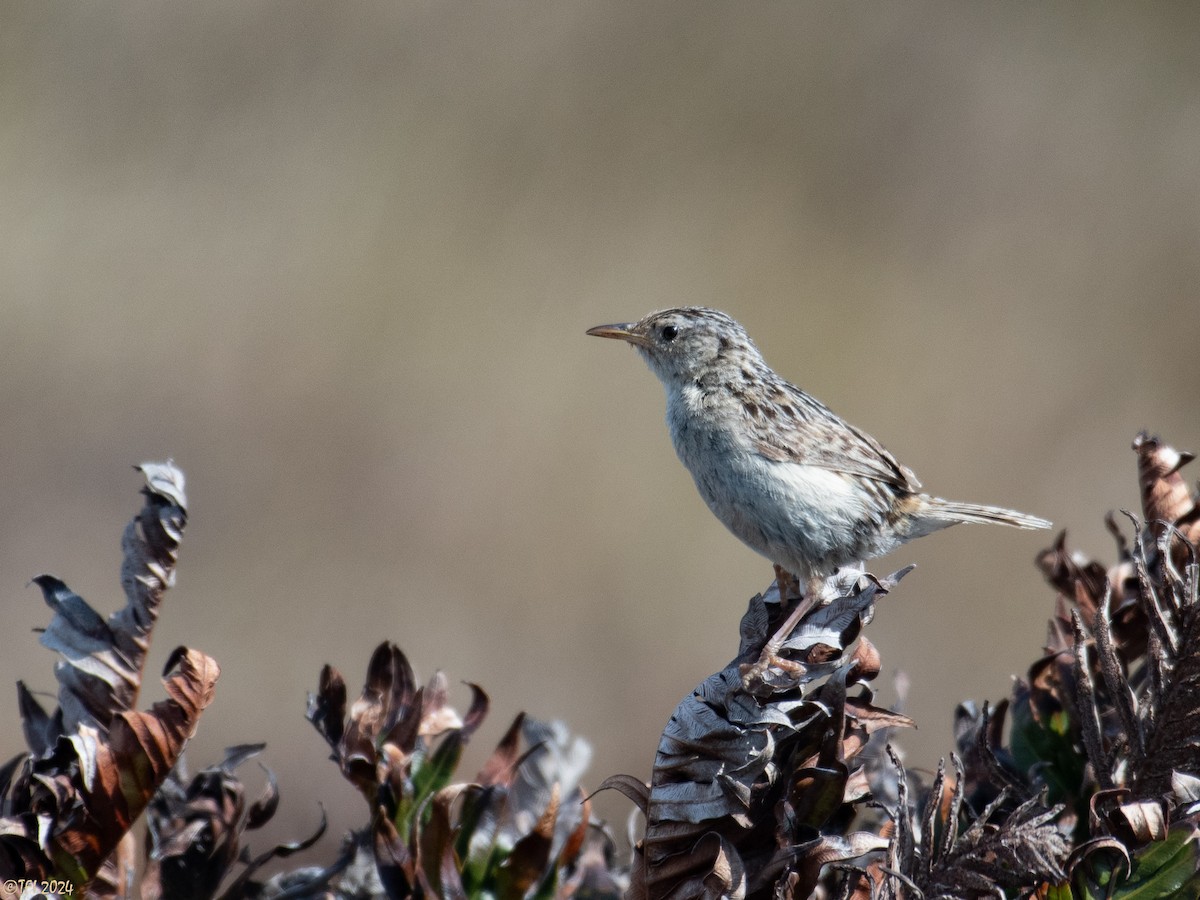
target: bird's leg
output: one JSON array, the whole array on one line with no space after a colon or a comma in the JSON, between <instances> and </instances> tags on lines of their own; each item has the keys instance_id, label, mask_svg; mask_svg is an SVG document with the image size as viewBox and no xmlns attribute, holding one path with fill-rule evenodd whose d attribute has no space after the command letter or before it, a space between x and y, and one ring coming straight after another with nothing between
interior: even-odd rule
<instances>
[{"instance_id":1,"label":"bird's leg","mask_svg":"<svg viewBox=\"0 0 1200 900\"><path fill-rule=\"evenodd\" d=\"M799 600L782 625L766 643L756 663L743 665L740 670L743 686L749 688L756 682L760 682L770 667L776 667L790 674L801 674L805 668L802 664L780 657L779 653L791 633L805 616L820 605L823 579L815 576L809 579ZM798 594L798 579L776 565L777 579L781 601L785 599L785 580L789 595L794 591Z\"/></svg>"},{"instance_id":2,"label":"bird's leg","mask_svg":"<svg viewBox=\"0 0 1200 900\"><path fill-rule=\"evenodd\" d=\"M778 564L773 564L780 600L785 606L802 597L801 590L798 578Z\"/></svg>"}]
</instances>

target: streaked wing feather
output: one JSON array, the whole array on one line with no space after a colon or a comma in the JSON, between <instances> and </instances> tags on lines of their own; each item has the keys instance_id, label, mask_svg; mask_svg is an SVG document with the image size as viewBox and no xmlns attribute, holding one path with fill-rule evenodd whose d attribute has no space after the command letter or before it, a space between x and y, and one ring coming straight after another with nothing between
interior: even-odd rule
<instances>
[{"instance_id":1,"label":"streaked wing feather","mask_svg":"<svg viewBox=\"0 0 1200 900\"><path fill-rule=\"evenodd\" d=\"M789 383L779 385L796 414L795 418L775 417L769 427L759 430L754 439L755 450L766 459L809 465L883 482L913 492L920 491L921 484L912 471L903 465L872 436L843 420L823 404ZM828 440L817 442L803 433L815 423L819 423L822 431L827 430L832 434Z\"/></svg>"}]
</instances>

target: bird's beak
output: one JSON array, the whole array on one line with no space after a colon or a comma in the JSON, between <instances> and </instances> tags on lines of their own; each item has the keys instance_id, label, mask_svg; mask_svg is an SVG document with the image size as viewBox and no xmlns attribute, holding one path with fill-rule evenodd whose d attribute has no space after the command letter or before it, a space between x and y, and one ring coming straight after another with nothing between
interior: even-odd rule
<instances>
[{"instance_id":1,"label":"bird's beak","mask_svg":"<svg viewBox=\"0 0 1200 900\"><path fill-rule=\"evenodd\" d=\"M623 340L633 344L648 347L650 343L637 328L637 323L622 323L598 326L588 329L586 334L599 337Z\"/></svg>"}]
</instances>

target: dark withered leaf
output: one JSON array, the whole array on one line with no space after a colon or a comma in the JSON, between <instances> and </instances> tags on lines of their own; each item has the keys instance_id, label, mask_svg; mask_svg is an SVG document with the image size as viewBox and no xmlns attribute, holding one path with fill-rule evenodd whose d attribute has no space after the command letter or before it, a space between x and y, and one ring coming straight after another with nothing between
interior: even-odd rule
<instances>
[{"instance_id":1,"label":"dark withered leaf","mask_svg":"<svg viewBox=\"0 0 1200 900\"><path fill-rule=\"evenodd\" d=\"M313 832L305 838L279 843L252 858L247 858L248 848L243 847L239 859L245 863L244 869L222 895L221 900L243 900L243 898L258 897L262 892L263 886L254 877L261 868L273 860L286 858L309 849L323 836L327 828L327 819L322 806L320 820ZM303 882L305 888L310 888L317 883L316 879L309 879Z\"/></svg>"},{"instance_id":2,"label":"dark withered leaf","mask_svg":"<svg viewBox=\"0 0 1200 900\"><path fill-rule=\"evenodd\" d=\"M168 698L143 713L135 709L151 633L166 589L173 584L178 549L186 519L183 474L170 463L141 465L145 480L143 507L124 531L121 579L128 603L106 620L59 579L45 575L34 579L54 614L40 641L63 657L54 670L59 683L58 708L49 715L21 684L18 694L30 752L6 781L0 832L0 865L7 858L14 873L34 878L54 872L82 883L94 878L96 896L117 896L130 869L117 858L101 873L101 868L170 771L212 697L219 670L214 660L197 651L179 648L169 658L164 681ZM30 839L38 852L27 852Z\"/></svg>"},{"instance_id":3,"label":"dark withered leaf","mask_svg":"<svg viewBox=\"0 0 1200 900\"><path fill-rule=\"evenodd\" d=\"M779 607L780 583L753 598L742 621L739 655L728 667L704 680L676 709L661 737L648 795L635 779L609 779L604 785L619 788L645 806L647 825L634 865L630 896L703 896L705 891L742 891L750 898L771 896L777 884L789 883L795 889L815 880L823 864L848 859L849 845L821 844L826 856L801 850L818 847L818 830L846 808L849 784L866 784L852 762L877 730L912 724L908 718L872 705L867 697L846 698L846 682L868 679L879 671L878 654L868 642L855 643L874 611L874 604L908 569L880 582L852 571L830 580L826 593L831 601L808 612L784 644L783 654L804 663L801 669L749 686L743 685L739 664L753 660L786 613Z\"/></svg>"},{"instance_id":4,"label":"dark withered leaf","mask_svg":"<svg viewBox=\"0 0 1200 900\"><path fill-rule=\"evenodd\" d=\"M804 846L794 867L795 874L790 886L794 897L809 897L817 885L823 868L829 864L853 860L873 852L886 850L889 844L887 839L870 832L853 832L846 835L824 835Z\"/></svg>"},{"instance_id":5,"label":"dark withered leaf","mask_svg":"<svg viewBox=\"0 0 1200 900\"><path fill-rule=\"evenodd\" d=\"M1200 535L1200 531L1192 532L1192 526L1200 524L1200 509L1187 483L1180 473L1180 469L1195 458L1194 454L1180 451L1144 431L1137 435L1133 443L1133 449L1137 456L1139 482L1141 490L1143 516L1150 523L1160 522L1179 527L1185 531L1185 540L1194 543Z\"/></svg>"},{"instance_id":6,"label":"dark withered leaf","mask_svg":"<svg viewBox=\"0 0 1200 900\"><path fill-rule=\"evenodd\" d=\"M278 808L280 797L277 779L271 769L262 767L267 778L267 782L261 795L248 807L245 826L247 830L254 830L262 827L273 817Z\"/></svg>"},{"instance_id":7,"label":"dark withered leaf","mask_svg":"<svg viewBox=\"0 0 1200 900\"><path fill-rule=\"evenodd\" d=\"M650 786L630 775L613 775L603 780L597 789L597 793L604 790L615 790L631 800L644 814L648 805L650 792Z\"/></svg>"},{"instance_id":8,"label":"dark withered leaf","mask_svg":"<svg viewBox=\"0 0 1200 900\"><path fill-rule=\"evenodd\" d=\"M60 734L74 733L84 723L104 733L115 714L135 707L151 633L166 589L173 584L179 544L186 519L186 499L183 492L183 474L170 463L146 463L139 467L146 479L144 507L127 526L122 542L123 556L121 578L127 599L126 606L105 619L61 580L48 574L33 578L54 614L39 641L63 656L55 671L59 682L59 711L51 718L59 724Z\"/></svg>"},{"instance_id":9,"label":"dark withered leaf","mask_svg":"<svg viewBox=\"0 0 1200 900\"><path fill-rule=\"evenodd\" d=\"M431 798L429 805L430 811L429 820L421 831L415 844L418 857L417 861L437 896L456 895L464 892L454 849L455 826L452 808L458 799L472 787L462 783L439 789Z\"/></svg>"},{"instance_id":10,"label":"dark withered leaf","mask_svg":"<svg viewBox=\"0 0 1200 900\"><path fill-rule=\"evenodd\" d=\"M360 792L372 808L379 800L380 788L388 788L389 815L394 815L398 805L411 801L410 767L421 730L424 690L416 688L415 675L405 655L391 642L383 642L373 650L360 696L347 709L345 681L337 670L328 665L322 667L317 694L309 696L307 718L327 741L343 774Z\"/></svg>"},{"instance_id":11,"label":"dark withered leaf","mask_svg":"<svg viewBox=\"0 0 1200 900\"><path fill-rule=\"evenodd\" d=\"M587 828L575 862L562 886L562 895L583 900L620 900L625 896L625 884L613 862L616 852L614 842L603 828L593 825Z\"/></svg>"},{"instance_id":12,"label":"dark withered leaf","mask_svg":"<svg viewBox=\"0 0 1200 900\"><path fill-rule=\"evenodd\" d=\"M549 804L533 829L518 840L498 872L499 900L520 900L542 877L549 861L554 838L560 800L558 788L556 784L552 791Z\"/></svg>"},{"instance_id":13,"label":"dark withered leaf","mask_svg":"<svg viewBox=\"0 0 1200 900\"><path fill-rule=\"evenodd\" d=\"M467 686L472 690L472 700L467 712L463 718L461 727L465 739L474 734L486 717L490 708L490 700L484 689L475 683L467 682Z\"/></svg>"},{"instance_id":14,"label":"dark withered leaf","mask_svg":"<svg viewBox=\"0 0 1200 900\"><path fill-rule=\"evenodd\" d=\"M485 786L499 785L508 786L516 775L516 769L520 754L519 750L521 731L525 717L523 712L517 715L482 767L475 780L479 784Z\"/></svg>"},{"instance_id":15,"label":"dark withered leaf","mask_svg":"<svg viewBox=\"0 0 1200 900\"><path fill-rule=\"evenodd\" d=\"M1061 883L1066 877L1063 869L1071 848L1056 824L1062 806L1048 808L1036 797L1010 809L1004 792L977 815L971 815L962 802L962 766L956 758L953 786L949 777L939 777L925 802L925 807L920 823L904 804L896 809L896 829L889 854L889 877L904 876L890 886L890 896L903 896L903 882L914 884L925 897L979 898L1004 895L1027 895L1044 882Z\"/></svg>"},{"instance_id":16,"label":"dark withered leaf","mask_svg":"<svg viewBox=\"0 0 1200 900\"><path fill-rule=\"evenodd\" d=\"M391 820L380 810L376 817L373 832L373 850L379 878L389 900L407 900L412 896L414 888L417 883L415 863L408 849Z\"/></svg>"},{"instance_id":17,"label":"dark withered leaf","mask_svg":"<svg viewBox=\"0 0 1200 900\"><path fill-rule=\"evenodd\" d=\"M340 742L344 733L347 698L346 682L336 668L326 664L320 673L318 690L315 694L309 693L306 716L332 747L336 748Z\"/></svg>"},{"instance_id":18,"label":"dark withered leaf","mask_svg":"<svg viewBox=\"0 0 1200 900\"><path fill-rule=\"evenodd\" d=\"M535 831L544 817L542 812L553 805L559 809L555 821L554 845L556 853L566 843L582 818L584 811L580 781L591 760L591 746L583 739L570 733L565 724L559 721L548 722L526 717L522 727L522 738L529 747L518 767L517 777L510 786L508 800L509 824L502 829L509 839L516 840Z\"/></svg>"},{"instance_id":19,"label":"dark withered leaf","mask_svg":"<svg viewBox=\"0 0 1200 900\"><path fill-rule=\"evenodd\" d=\"M62 730L62 723L49 715L28 689L22 680L17 680L18 706L26 744L34 757L42 757L52 750Z\"/></svg>"}]
</instances>

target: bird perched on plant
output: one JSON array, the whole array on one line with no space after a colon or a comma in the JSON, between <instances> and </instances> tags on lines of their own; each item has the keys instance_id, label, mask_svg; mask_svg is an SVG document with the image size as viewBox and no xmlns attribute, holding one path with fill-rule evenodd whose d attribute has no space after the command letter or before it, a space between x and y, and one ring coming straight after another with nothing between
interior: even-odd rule
<instances>
[{"instance_id":1,"label":"bird perched on plant","mask_svg":"<svg viewBox=\"0 0 1200 900\"><path fill-rule=\"evenodd\" d=\"M634 346L663 384L667 395L667 423L676 452L693 477L700 494L716 517L743 542L796 577L806 600L785 625L788 633L819 595L822 582L841 567L882 555L910 540L959 523L993 523L1028 529L1049 528L1048 521L1008 509L949 501L922 493L920 482L870 435L844 421L821 403L779 376L768 366L742 326L724 312L701 307L685 307L653 313L636 322L590 328L588 335L624 340Z\"/></svg>"}]
</instances>

